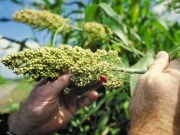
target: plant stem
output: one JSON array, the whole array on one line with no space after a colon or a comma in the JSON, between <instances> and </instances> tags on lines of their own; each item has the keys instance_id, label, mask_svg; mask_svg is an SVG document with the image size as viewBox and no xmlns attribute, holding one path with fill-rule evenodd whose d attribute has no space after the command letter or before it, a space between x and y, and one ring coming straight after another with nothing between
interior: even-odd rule
<instances>
[{"instance_id":1,"label":"plant stem","mask_svg":"<svg viewBox=\"0 0 180 135\"><path fill-rule=\"evenodd\" d=\"M52 47L56 46L55 45L55 40L58 34L62 29L64 27L64 23L62 26L58 28L53 37L52 43ZM82 31L83 30L78 27L73 25L72 25L70 27L76 30Z\"/></svg>"},{"instance_id":2,"label":"plant stem","mask_svg":"<svg viewBox=\"0 0 180 135\"><path fill-rule=\"evenodd\" d=\"M70 25L70 27L76 30L83 31L82 29L76 26L72 25Z\"/></svg>"},{"instance_id":3,"label":"plant stem","mask_svg":"<svg viewBox=\"0 0 180 135\"><path fill-rule=\"evenodd\" d=\"M62 29L64 26L64 22L63 25L57 29L53 37L52 46L53 48L55 45L55 41L58 34Z\"/></svg>"},{"instance_id":4,"label":"plant stem","mask_svg":"<svg viewBox=\"0 0 180 135\"><path fill-rule=\"evenodd\" d=\"M126 73L135 74L143 74L148 70L134 69L120 68L110 68L109 70L122 72Z\"/></svg>"}]
</instances>

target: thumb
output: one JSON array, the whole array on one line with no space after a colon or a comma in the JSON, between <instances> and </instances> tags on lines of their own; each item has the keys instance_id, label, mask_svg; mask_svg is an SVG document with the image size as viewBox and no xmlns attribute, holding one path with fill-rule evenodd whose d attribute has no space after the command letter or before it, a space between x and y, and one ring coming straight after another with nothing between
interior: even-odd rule
<instances>
[{"instance_id":1,"label":"thumb","mask_svg":"<svg viewBox=\"0 0 180 135\"><path fill-rule=\"evenodd\" d=\"M159 54L156 55L156 58L149 70L148 72L158 73L161 72L168 66L169 62L169 57L168 53L165 52L165 51L161 51L157 53Z\"/></svg>"},{"instance_id":2,"label":"thumb","mask_svg":"<svg viewBox=\"0 0 180 135\"><path fill-rule=\"evenodd\" d=\"M54 95L59 95L60 92L69 85L70 81L70 76L71 78L72 74L65 74L61 76L57 79L52 82L48 83L47 83L45 87L47 87L45 88L49 90L47 91L51 91L51 94Z\"/></svg>"}]
</instances>

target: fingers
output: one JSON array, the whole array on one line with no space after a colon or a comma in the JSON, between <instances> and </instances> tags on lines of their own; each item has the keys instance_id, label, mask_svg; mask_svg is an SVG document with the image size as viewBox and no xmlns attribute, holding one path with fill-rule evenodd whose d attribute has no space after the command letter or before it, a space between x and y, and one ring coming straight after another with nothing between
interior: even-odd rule
<instances>
[{"instance_id":1,"label":"fingers","mask_svg":"<svg viewBox=\"0 0 180 135\"><path fill-rule=\"evenodd\" d=\"M172 61L171 61L167 68L168 69L175 69L179 71L180 71L180 59L176 59Z\"/></svg>"},{"instance_id":2,"label":"fingers","mask_svg":"<svg viewBox=\"0 0 180 135\"><path fill-rule=\"evenodd\" d=\"M88 96L82 97L78 99L77 100L77 104L76 102L77 106L78 109L91 104L97 100L98 98L98 93L95 91L93 91L89 93Z\"/></svg>"},{"instance_id":3,"label":"fingers","mask_svg":"<svg viewBox=\"0 0 180 135\"><path fill-rule=\"evenodd\" d=\"M165 71L163 72L165 73L169 73L167 74L172 75L170 76L177 79L175 80L179 80L177 83L178 84L180 82L180 59L174 59L176 60L172 60Z\"/></svg>"},{"instance_id":4,"label":"fingers","mask_svg":"<svg viewBox=\"0 0 180 135\"><path fill-rule=\"evenodd\" d=\"M92 91L86 96L84 96L78 97L74 91L72 91L68 94L63 94L61 100L62 98L62 102L60 102L68 111L69 109L69 111L73 116L75 112L79 109L87 105L91 104L95 101L96 101L98 97L98 93L96 91Z\"/></svg>"},{"instance_id":5,"label":"fingers","mask_svg":"<svg viewBox=\"0 0 180 135\"><path fill-rule=\"evenodd\" d=\"M154 73L160 73L161 72L168 66L169 62L169 57L168 53L164 52L165 51L162 51L158 52L158 53L155 60L150 68L148 72L151 73L149 72Z\"/></svg>"}]
</instances>

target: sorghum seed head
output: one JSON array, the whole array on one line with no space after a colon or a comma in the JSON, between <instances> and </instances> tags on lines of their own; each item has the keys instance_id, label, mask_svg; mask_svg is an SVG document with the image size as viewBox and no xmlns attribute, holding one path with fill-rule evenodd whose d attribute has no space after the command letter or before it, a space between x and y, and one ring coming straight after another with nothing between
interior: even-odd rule
<instances>
[{"instance_id":1,"label":"sorghum seed head","mask_svg":"<svg viewBox=\"0 0 180 135\"><path fill-rule=\"evenodd\" d=\"M70 30L70 20L63 17L59 15L51 13L51 12L45 10L41 11L36 10L32 9L27 9L19 11L13 15L13 19L18 22L26 23L28 25L34 28L36 28L40 30L47 29L54 32L59 28L62 26L63 26L61 32L66 32Z\"/></svg>"},{"instance_id":2,"label":"sorghum seed head","mask_svg":"<svg viewBox=\"0 0 180 135\"><path fill-rule=\"evenodd\" d=\"M96 22L87 22L85 23L80 26L83 30L87 36L89 42L101 41L105 41L112 37L112 32L110 28L108 28L108 27Z\"/></svg>"},{"instance_id":3,"label":"sorghum seed head","mask_svg":"<svg viewBox=\"0 0 180 135\"><path fill-rule=\"evenodd\" d=\"M107 52L103 50L98 50L95 52L93 52L88 49L83 49L77 46L73 47L66 45L60 45L56 48L48 47L41 47L35 50L27 50L14 54L8 56L0 61L5 65L14 70L16 74L25 74L29 75L32 79L37 80L44 78L45 79L53 79L64 73L64 71L72 73L74 75L70 78L73 84L79 87L85 86L87 84L101 79L101 75L106 76L108 81L105 85L110 89L115 88L122 86L123 79L124 75L108 69L111 67L122 66L122 62L118 55L115 51L111 51Z\"/></svg>"}]
</instances>

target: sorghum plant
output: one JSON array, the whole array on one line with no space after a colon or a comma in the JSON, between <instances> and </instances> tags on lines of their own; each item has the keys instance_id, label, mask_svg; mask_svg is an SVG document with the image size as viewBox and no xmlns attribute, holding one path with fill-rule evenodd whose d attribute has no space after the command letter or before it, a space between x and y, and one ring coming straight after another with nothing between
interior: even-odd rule
<instances>
[{"instance_id":1,"label":"sorghum plant","mask_svg":"<svg viewBox=\"0 0 180 135\"><path fill-rule=\"evenodd\" d=\"M40 30L47 29L54 32L59 28L62 26L63 26L61 30L62 32L66 32L70 30L70 20L63 17L59 15L51 13L51 12L45 10L43 11L39 11L31 9L24 9L26 10L18 11L18 12L14 14L13 19L18 22L26 23L27 24L33 28L36 28Z\"/></svg>"},{"instance_id":2,"label":"sorghum plant","mask_svg":"<svg viewBox=\"0 0 180 135\"><path fill-rule=\"evenodd\" d=\"M57 14L55 14L45 10L41 11L39 11L31 9L24 9L26 10L17 11L19 12L15 13L13 17L15 21L25 23L33 28L40 29L38 30L48 29L49 31L61 33L69 32L71 29L78 30L82 31L85 35L87 39L87 41L91 43L94 42L99 41L103 42L106 41L111 38L113 33L112 33L111 29L106 26L96 22L88 22L81 24L80 23L80 27L74 25L70 23L70 19L66 18L63 17Z\"/></svg>"},{"instance_id":3,"label":"sorghum plant","mask_svg":"<svg viewBox=\"0 0 180 135\"><path fill-rule=\"evenodd\" d=\"M87 40L90 42L95 41L105 41L109 39L111 36L112 38L112 34L113 34L110 28L107 27L102 25L102 24L95 22L87 22L83 24L82 23L81 27L83 31L87 36Z\"/></svg>"}]
</instances>

